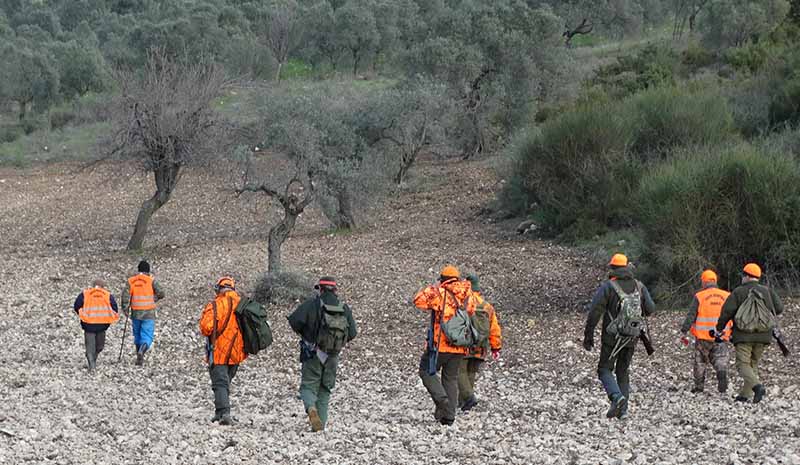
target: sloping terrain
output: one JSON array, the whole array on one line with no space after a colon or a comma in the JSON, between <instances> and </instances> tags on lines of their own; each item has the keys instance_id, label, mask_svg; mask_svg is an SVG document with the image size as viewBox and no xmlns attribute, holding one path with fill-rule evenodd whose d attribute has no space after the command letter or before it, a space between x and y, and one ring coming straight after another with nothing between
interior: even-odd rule
<instances>
[{"instance_id":1,"label":"sloping terrain","mask_svg":"<svg viewBox=\"0 0 800 465\"><path fill-rule=\"evenodd\" d=\"M595 374L598 352L587 353L580 348L585 315L582 311L604 272L575 251L544 242L526 240L477 216L498 185L487 160L463 163L422 163L411 186L368 213L368 228L348 234L332 233L316 209L302 216L297 231L284 247L286 267L312 275L333 274L340 283L343 298L353 306L361 335L344 352L332 403L329 429L312 435L296 393L300 376L297 343L284 318L297 303L287 301L270 307L276 339L269 351L244 363L232 386L233 411L240 423L228 428L208 422L214 408L196 320L217 276L232 273L249 292L266 263L266 231L279 212L262 198L235 198L215 176L188 172L173 199L154 218L144 251L169 297L161 305L154 347L144 368L134 367L130 332L122 362L117 365L123 322L112 327L95 376L86 373L82 333L71 303L95 277L105 278L117 294L140 257L123 252L138 206L150 193L150 180L121 165L104 165L91 172L78 172L71 166L45 166L22 171L0 170L0 287L0 402L0 463L197 463L399 464L658 463L800 463L800 386L797 357L784 359L772 348L764 359L762 373L769 390L767 400L759 405L735 405L730 395L690 395L691 350L681 350L675 340L683 312L664 309L650 322L658 352L649 359L641 349L634 361L634 397L629 421L606 420L607 403ZM416 373L428 318L409 304L415 290L434 280L440 267L448 262L479 273L505 328L502 361L487 365L477 388L481 403L448 429L433 422L433 406ZM796 304L790 304L782 324L790 341L800 339Z\"/></svg>"}]
</instances>

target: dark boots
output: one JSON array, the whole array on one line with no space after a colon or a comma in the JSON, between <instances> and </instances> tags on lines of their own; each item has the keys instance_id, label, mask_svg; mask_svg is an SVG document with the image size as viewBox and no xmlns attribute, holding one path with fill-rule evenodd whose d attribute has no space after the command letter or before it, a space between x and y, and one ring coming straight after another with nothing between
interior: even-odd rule
<instances>
[{"instance_id":1,"label":"dark boots","mask_svg":"<svg viewBox=\"0 0 800 465\"><path fill-rule=\"evenodd\" d=\"M718 387L718 392L723 393L727 392L728 388L728 379L727 372L718 372L717 375Z\"/></svg>"},{"instance_id":2,"label":"dark boots","mask_svg":"<svg viewBox=\"0 0 800 465\"><path fill-rule=\"evenodd\" d=\"M758 384L753 387L754 396L753 399L753 404L758 403L763 399L766 394L766 390L764 386L762 384Z\"/></svg>"},{"instance_id":3,"label":"dark boots","mask_svg":"<svg viewBox=\"0 0 800 465\"><path fill-rule=\"evenodd\" d=\"M621 416L622 412L627 410L627 398L621 394L617 394L612 400L608 411L607 412L607 418L618 418Z\"/></svg>"},{"instance_id":4,"label":"dark boots","mask_svg":"<svg viewBox=\"0 0 800 465\"><path fill-rule=\"evenodd\" d=\"M136 345L137 351L137 356L136 365L138 366L142 366L144 362L144 356L148 349L148 348L147 344Z\"/></svg>"}]
</instances>

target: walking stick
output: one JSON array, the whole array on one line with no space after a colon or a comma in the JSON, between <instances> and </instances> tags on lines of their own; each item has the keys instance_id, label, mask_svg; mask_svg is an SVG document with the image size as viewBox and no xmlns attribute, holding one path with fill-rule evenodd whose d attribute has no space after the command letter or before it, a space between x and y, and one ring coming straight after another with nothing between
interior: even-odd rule
<instances>
[{"instance_id":1,"label":"walking stick","mask_svg":"<svg viewBox=\"0 0 800 465\"><path fill-rule=\"evenodd\" d=\"M122 337L121 345L119 354L117 362L118 364L121 360L125 341L125 339L128 323L128 318L129 320L128 314L125 314L125 319Z\"/></svg>"}]
</instances>

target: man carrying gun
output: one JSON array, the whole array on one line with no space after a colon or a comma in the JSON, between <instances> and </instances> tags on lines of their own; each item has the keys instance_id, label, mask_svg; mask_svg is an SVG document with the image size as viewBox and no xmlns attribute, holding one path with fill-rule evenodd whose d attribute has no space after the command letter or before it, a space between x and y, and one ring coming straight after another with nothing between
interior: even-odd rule
<instances>
[{"instance_id":1,"label":"man carrying gun","mask_svg":"<svg viewBox=\"0 0 800 465\"><path fill-rule=\"evenodd\" d=\"M419 375L435 404L434 417L443 425L453 425L455 418L455 414L458 403L458 380L460 363L468 352L468 348L453 345L448 341L441 328L442 323L450 320L466 302L470 313L474 312L474 303L468 299L471 293L470 282L460 280L460 274L457 268L447 265L441 271L438 283L420 290L414 297L414 305L421 310L430 312L431 317L426 350L420 359ZM437 375L440 370L441 370L441 380Z\"/></svg>"},{"instance_id":2,"label":"man carrying gun","mask_svg":"<svg viewBox=\"0 0 800 465\"><path fill-rule=\"evenodd\" d=\"M234 313L241 298L235 289L235 280L228 276L223 276L214 284L215 298L204 307L199 324L199 328L202 335L207 337L206 354L214 397L215 413L211 421L217 422L221 425L232 425L234 421L230 414L229 390L231 382L237 372L239 366L247 357L244 347L243 338Z\"/></svg>"},{"instance_id":3,"label":"man carrying gun","mask_svg":"<svg viewBox=\"0 0 800 465\"><path fill-rule=\"evenodd\" d=\"M681 327L682 336L680 340L684 346L688 346L690 341L686 334L689 330L695 338L693 372L694 384L691 393L702 393L704 389L706 370L707 365L711 364L716 374L718 392L723 393L727 392L728 384L729 349L727 343L730 339L732 322L728 323L718 343L708 332L716 327L723 305L730 293L717 287L717 274L711 270L705 270L701 275L701 290L695 294L693 302Z\"/></svg>"},{"instance_id":4,"label":"man carrying gun","mask_svg":"<svg viewBox=\"0 0 800 465\"><path fill-rule=\"evenodd\" d=\"M636 343L642 336L645 325L644 317L652 314L655 310L655 305L646 287L635 279L626 256L622 254L615 254L609 263L609 279L603 282L594 295L586 324L583 345L584 349L590 352L593 348L595 328L602 318L601 350L597 373L609 398L610 406L606 416L610 418L626 419L630 397L630 387L629 370Z\"/></svg>"},{"instance_id":5,"label":"man carrying gun","mask_svg":"<svg viewBox=\"0 0 800 465\"><path fill-rule=\"evenodd\" d=\"M739 402L748 402L751 396L754 404L760 402L766 394L766 389L760 380L758 366L764 351L771 343L777 323L776 316L781 314L784 309L783 305L774 289L761 284L762 271L759 265L750 262L743 268L742 284L733 291L724 304L713 334L719 338L723 330L729 322L733 321L732 341L735 347L736 359L736 366L744 382L735 400Z\"/></svg>"}]
</instances>

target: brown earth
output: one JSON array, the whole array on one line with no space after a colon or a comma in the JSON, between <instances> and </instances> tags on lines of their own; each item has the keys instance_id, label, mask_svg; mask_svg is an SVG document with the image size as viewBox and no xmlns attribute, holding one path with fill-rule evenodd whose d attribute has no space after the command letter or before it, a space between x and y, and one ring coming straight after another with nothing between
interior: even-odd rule
<instances>
[{"instance_id":1,"label":"brown earth","mask_svg":"<svg viewBox=\"0 0 800 465\"><path fill-rule=\"evenodd\" d=\"M581 311L603 274L603 269L575 250L515 235L513 228L499 227L478 215L500 186L488 160L469 162L422 162L409 185L367 213L364 229L345 234L332 231L316 208L303 215L283 254L288 268L310 275L333 274L341 284L343 298L353 306L361 335L345 351L331 406L331 422L325 434L311 434L296 393L299 377L297 339L284 320L296 302L283 302L270 307L276 339L270 350L245 362L233 384L232 399L239 425L227 428L208 423L213 408L197 321L201 307L212 295L211 285L219 275L232 273L248 292L266 264L266 232L280 212L264 198L232 196L214 174L186 173L173 199L153 219L144 252L167 293L157 324L155 346L144 368L134 367L130 334L122 363L116 364L123 324L112 326L97 375L86 374L81 331L71 303L94 277L104 277L118 293L141 256L124 251L139 204L151 193L151 180L123 164L103 165L88 173L69 165L52 165L23 170L0 169L0 283L0 342L0 463L451 463L455 464L554 463L800 463L800 392L797 357L786 359L770 349L761 370L770 393L762 405L735 405L729 395L690 395L690 350L680 350L676 341L682 312L664 309L650 322L659 353L648 359L641 350L634 362L634 397L629 421L605 420L606 399L594 375L598 353L580 349L585 314ZM504 330L503 359L486 367L478 386L480 405L448 429L433 422L432 404L416 374L427 322L426 315L410 306L410 297L448 262L480 273L489 299L496 303ZM800 338L796 304L791 304L782 324L790 341Z\"/></svg>"}]
</instances>

